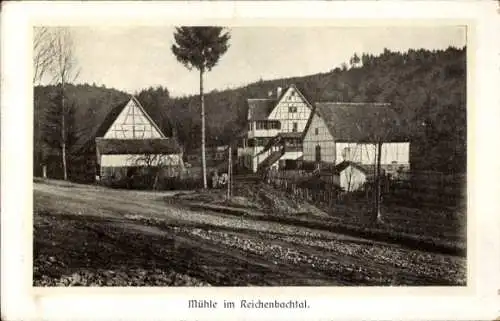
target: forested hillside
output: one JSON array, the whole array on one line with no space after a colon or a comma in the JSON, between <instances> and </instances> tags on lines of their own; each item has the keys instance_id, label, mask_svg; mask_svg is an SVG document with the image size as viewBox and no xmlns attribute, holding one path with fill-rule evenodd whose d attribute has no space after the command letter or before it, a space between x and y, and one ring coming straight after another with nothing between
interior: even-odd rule
<instances>
[{"instance_id":1,"label":"forested hillside","mask_svg":"<svg viewBox=\"0 0 500 321\"><path fill-rule=\"evenodd\" d=\"M83 143L93 130L104 118L112 107L126 99L130 95L113 89L86 84L82 85L66 85L65 90L68 103L66 131L68 138L68 149L70 156L78 145ZM60 144L61 140L61 111L58 102L60 98L57 86L37 86L34 90L34 175L41 175L40 163L47 163L49 176L53 177L61 174Z\"/></svg>"},{"instance_id":2,"label":"forested hillside","mask_svg":"<svg viewBox=\"0 0 500 321\"><path fill-rule=\"evenodd\" d=\"M256 82L240 88L207 93L205 98L207 121L207 144L227 143L245 128L247 98L265 98L270 90L295 84L312 103L320 101L390 102L401 115L412 134L412 168L419 170L437 170L445 172L466 172L466 49L449 48L441 51L413 50L402 53L386 50L379 56L361 54L359 61L324 73L301 77ZM151 115L168 135L176 133L187 150L200 146L200 120L198 96L170 98L167 88L150 88L139 92L138 98ZM87 129L100 121L113 106L129 96L125 93L110 89L86 85L71 86L68 94L71 106L75 108L77 136L81 137L88 134ZM35 118L50 109L51 93L55 92L55 87L35 87ZM39 145L36 141L40 126L35 125L35 157Z\"/></svg>"},{"instance_id":3,"label":"forested hillside","mask_svg":"<svg viewBox=\"0 0 500 321\"><path fill-rule=\"evenodd\" d=\"M349 68L345 65L325 73L302 77L256 82L242 88L208 93L206 97L208 139L214 142L227 142L245 127L246 111L245 99L250 98L265 98L269 92L278 86L285 87L294 83L312 103L320 101L390 102L406 122L412 134L412 167L419 170L437 170L445 172L465 172L466 165L466 49L449 48L441 51L413 50L403 53L385 50L383 54L376 56L363 54L360 58L360 62ZM198 108L199 104L197 97L171 99L171 112L184 122L179 128L179 136L197 146L200 140Z\"/></svg>"}]
</instances>

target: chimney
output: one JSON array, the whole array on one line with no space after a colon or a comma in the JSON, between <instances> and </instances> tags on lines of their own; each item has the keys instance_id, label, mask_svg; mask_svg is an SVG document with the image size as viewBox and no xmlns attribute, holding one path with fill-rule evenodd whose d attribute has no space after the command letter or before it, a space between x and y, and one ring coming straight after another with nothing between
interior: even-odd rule
<instances>
[{"instance_id":1,"label":"chimney","mask_svg":"<svg viewBox=\"0 0 500 321\"><path fill-rule=\"evenodd\" d=\"M281 87L277 87L276 92L277 97L276 95L277 100L281 95L282 91L282 88Z\"/></svg>"}]
</instances>

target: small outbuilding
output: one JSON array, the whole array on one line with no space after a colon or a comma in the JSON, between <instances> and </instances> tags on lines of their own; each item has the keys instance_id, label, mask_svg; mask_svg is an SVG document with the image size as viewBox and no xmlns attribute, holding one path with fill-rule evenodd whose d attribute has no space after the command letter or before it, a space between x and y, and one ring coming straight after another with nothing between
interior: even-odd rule
<instances>
[{"instance_id":1,"label":"small outbuilding","mask_svg":"<svg viewBox=\"0 0 500 321\"><path fill-rule=\"evenodd\" d=\"M345 192L352 192L362 190L365 185L369 180L374 178L375 174L375 166L364 165L357 163L349 161L343 161L336 166L335 169L336 172L339 176L340 185L341 189Z\"/></svg>"}]
</instances>

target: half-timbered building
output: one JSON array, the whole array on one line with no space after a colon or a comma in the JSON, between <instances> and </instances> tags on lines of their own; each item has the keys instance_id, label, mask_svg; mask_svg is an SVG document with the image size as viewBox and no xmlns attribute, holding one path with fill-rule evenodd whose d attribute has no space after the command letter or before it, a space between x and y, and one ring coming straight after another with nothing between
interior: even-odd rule
<instances>
[{"instance_id":1,"label":"half-timbered building","mask_svg":"<svg viewBox=\"0 0 500 321\"><path fill-rule=\"evenodd\" d=\"M308 162L323 162L337 164L344 162L348 164L356 164L362 166L346 166L345 169L357 172L366 172L366 166L376 166L377 143L382 142L381 166L388 173L395 174L399 171L409 170L410 164L409 160L410 144L406 131L401 125L398 115L389 104L377 103L349 103L323 102L315 104L315 109L304 131L303 146L303 161Z\"/></svg>"},{"instance_id":2,"label":"half-timbered building","mask_svg":"<svg viewBox=\"0 0 500 321\"><path fill-rule=\"evenodd\" d=\"M176 139L172 137L166 137L158 125L149 115L137 99L133 97L112 108L98 128L92 139L88 141L87 146L84 150L93 150L96 154L96 179L106 183L126 178L148 168L163 168L161 169L183 168L182 150Z\"/></svg>"},{"instance_id":3,"label":"half-timbered building","mask_svg":"<svg viewBox=\"0 0 500 321\"><path fill-rule=\"evenodd\" d=\"M265 167L276 166L279 160L288 159L296 159L302 157L301 137L312 111L313 107L295 85L291 85L283 90L278 87L272 97L261 99L248 99L247 132L243 140L243 147L238 149L238 156L241 165L255 172L261 168ZM289 148L285 149L285 145Z\"/></svg>"}]
</instances>

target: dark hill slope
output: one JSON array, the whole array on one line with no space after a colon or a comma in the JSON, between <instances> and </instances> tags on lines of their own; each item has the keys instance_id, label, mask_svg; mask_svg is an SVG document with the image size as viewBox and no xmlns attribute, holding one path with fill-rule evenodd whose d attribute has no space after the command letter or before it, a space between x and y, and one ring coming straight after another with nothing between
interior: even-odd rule
<instances>
[{"instance_id":1,"label":"dark hill slope","mask_svg":"<svg viewBox=\"0 0 500 321\"><path fill-rule=\"evenodd\" d=\"M70 123L72 135L74 138L68 149L71 153L79 145L87 140L95 131L102 122L113 107L127 99L129 95L123 92L113 89L88 85L73 85L66 85L67 106L72 110ZM50 127L58 127L57 120L61 115L54 106L54 100L57 90L56 86L38 86L34 88L34 175L41 175L41 163L45 163L49 164L49 176L58 178L61 174L60 167L60 153L57 141L46 136L55 135L54 131L50 132Z\"/></svg>"},{"instance_id":2,"label":"dark hill slope","mask_svg":"<svg viewBox=\"0 0 500 321\"><path fill-rule=\"evenodd\" d=\"M404 53L386 51L378 56L362 55L362 67L353 68L344 70L337 68L329 72L309 76L256 82L241 88L211 92L206 95L207 125L207 138L210 143L225 143L234 138L236 134L246 127L246 98L265 98L268 92L279 86L284 87L295 84L312 103L321 101L372 102L390 102L400 114L413 134L412 141L412 165L419 170L437 170L447 172L464 172L466 167L466 49L450 48L446 50L433 51L423 50L410 50ZM197 96L171 99L169 111L178 120L177 124L180 138L187 143L188 147L198 147L200 140L200 131L199 102Z\"/></svg>"},{"instance_id":3,"label":"dark hill slope","mask_svg":"<svg viewBox=\"0 0 500 321\"><path fill-rule=\"evenodd\" d=\"M206 93L207 144L225 144L246 128L247 98L265 98L269 92L279 86L284 88L294 83L312 103L320 101L371 102L390 102L402 117L412 133L412 145L411 160L413 168L419 170L436 170L446 172L466 172L466 142L467 138L466 121L466 49L451 48L437 51L413 50L402 53L387 50L379 56L361 55L362 66L348 69L336 68L328 72L308 76L255 82L243 87ZM181 142L187 150L200 147L201 129L198 95L174 98L170 97L167 89L159 87L142 90L137 96L147 111L167 135L177 134ZM112 89L87 85L68 85L68 94L74 106L79 137L90 137L93 128L99 125L112 107L129 98L128 94ZM49 94L54 92L55 86L35 87L35 120L45 112L50 103ZM40 140L38 126L35 121L35 158L43 156Z\"/></svg>"}]
</instances>

